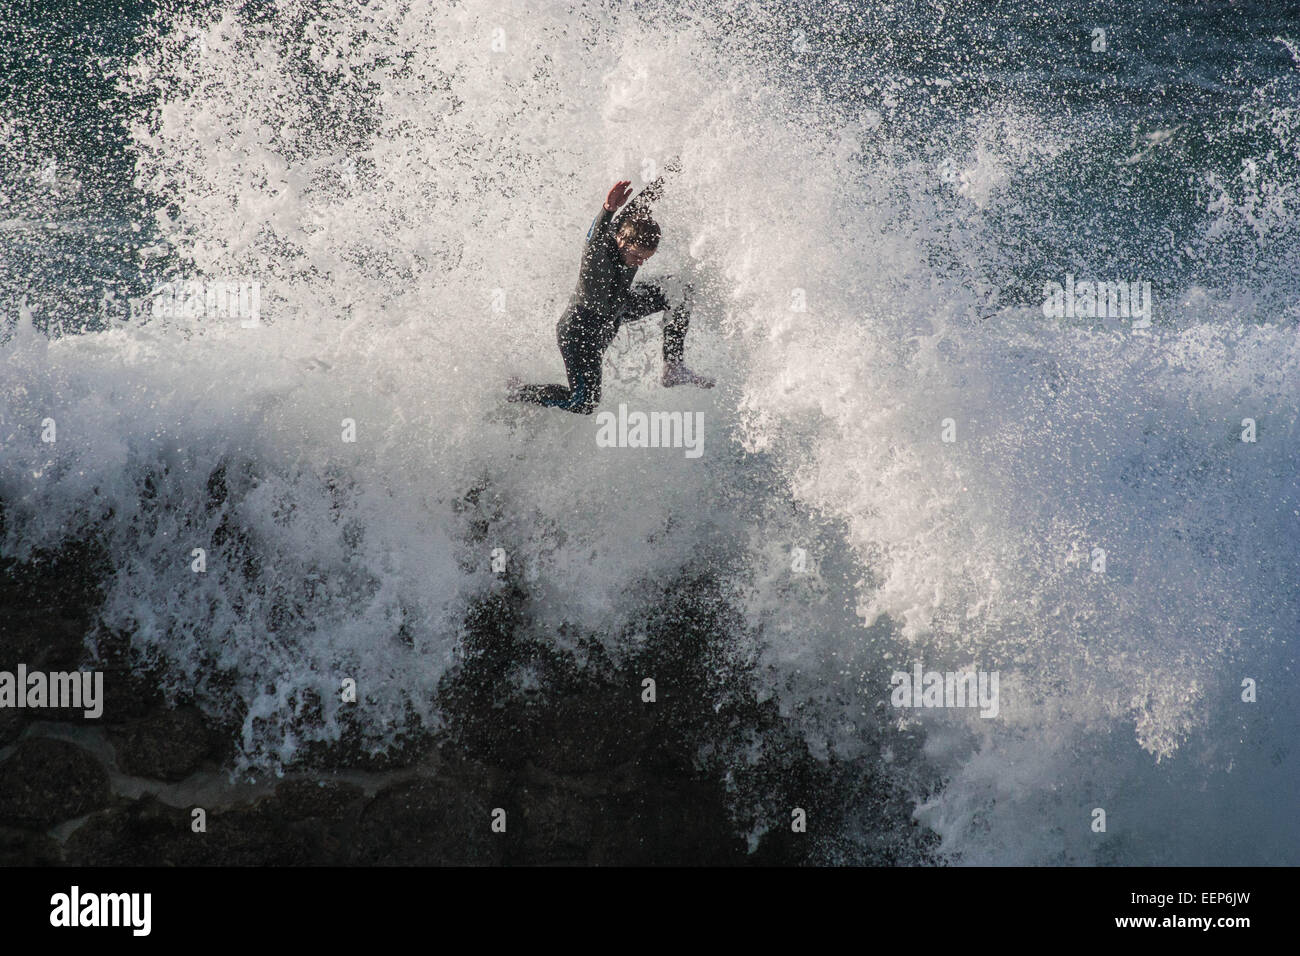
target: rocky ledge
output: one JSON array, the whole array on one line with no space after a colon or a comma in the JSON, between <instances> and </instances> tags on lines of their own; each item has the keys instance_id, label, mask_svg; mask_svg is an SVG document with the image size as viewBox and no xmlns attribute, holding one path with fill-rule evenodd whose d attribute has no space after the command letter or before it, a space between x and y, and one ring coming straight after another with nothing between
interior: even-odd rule
<instances>
[{"instance_id":1,"label":"rocky ledge","mask_svg":"<svg viewBox=\"0 0 1300 956\"><path fill-rule=\"evenodd\" d=\"M853 860L882 864L931 862L935 836L911 821L912 799L865 761L816 760L770 701L759 702L752 671L718 645L737 626L715 580L703 572L676 580L636 652L618 663L607 658L599 641L578 639L569 653L523 638L528 596L517 582L507 584L468 615L464 661L443 679L437 695L445 723L434 732L415 727L387 750L372 752L357 732L328 747L309 748L285 775L251 783L233 780L234 729L206 716L192 701L163 700L156 668L132 657L126 636L98 636L96 668L105 672L105 712L98 721L73 712L0 708L0 865L521 865L804 864L836 861L847 814L872 820L871 832L854 841ZM91 546L72 545L22 563L0 559L0 670L88 668L86 636L95 629L107 559ZM874 750L888 746L896 763L920 743L885 726ZM641 700L644 675L656 680L656 702ZM523 666L534 676L523 691L511 676ZM806 832L791 827L795 807L806 813ZM756 741L762 741L761 757L743 757Z\"/></svg>"}]
</instances>

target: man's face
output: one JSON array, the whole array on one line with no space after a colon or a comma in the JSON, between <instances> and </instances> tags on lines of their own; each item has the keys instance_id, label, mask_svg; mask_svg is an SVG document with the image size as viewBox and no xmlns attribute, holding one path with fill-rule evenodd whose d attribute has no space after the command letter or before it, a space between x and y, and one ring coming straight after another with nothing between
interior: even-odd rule
<instances>
[{"instance_id":1,"label":"man's face","mask_svg":"<svg viewBox=\"0 0 1300 956\"><path fill-rule=\"evenodd\" d=\"M656 251L620 238L617 241L620 253L620 258L625 265L633 267L641 267Z\"/></svg>"}]
</instances>

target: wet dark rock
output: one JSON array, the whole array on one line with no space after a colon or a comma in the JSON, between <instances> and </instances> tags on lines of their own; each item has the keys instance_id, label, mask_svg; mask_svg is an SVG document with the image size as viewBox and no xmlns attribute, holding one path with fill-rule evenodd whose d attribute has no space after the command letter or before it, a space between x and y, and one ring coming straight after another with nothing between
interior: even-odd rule
<instances>
[{"instance_id":1,"label":"wet dark rock","mask_svg":"<svg viewBox=\"0 0 1300 956\"><path fill-rule=\"evenodd\" d=\"M303 779L281 783L273 796L258 803L252 811L278 827L293 827L310 845L313 863L336 865L346 863L351 853L358 821L367 802L363 789L352 784Z\"/></svg>"},{"instance_id":2,"label":"wet dark rock","mask_svg":"<svg viewBox=\"0 0 1300 956\"><path fill-rule=\"evenodd\" d=\"M54 866L61 864L61 853L58 843L46 834L42 832L0 826L0 866L8 867L17 866Z\"/></svg>"},{"instance_id":3,"label":"wet dark rock","mask_svg":"<svg viewBox=\"0 0 1300 956\"><path fill-rule=\"evenodd\" d=\"M37 552L27 563L0 559L0 670L14 672L19 664L25 664L29 672L72 672L80 670L106 670L103 664L93 663L87 642L96 625L96 613L102 598L100 585L109 567L105 554L92 543L72 542L55 552ZM25 718L86 724L85 711L91 708L46 708ZM105 719L113 711L108 702L116 689L112 674L104 675ZM147 690L137 685L127 692L157 697L156 687Z\"/></svg>"},{"instance_id":4,"label":"wet dark rock","mask_svg":"<svg viewBox=\"0 0 1300 956\"><path fill-rule=\"evenodd\" d=\"M0 708L0 747L7 745L17 739L23 731L26 725L25 712L16 709L6 708Z\"/></svg>"},{"instance_id":5,"label":"wet dark rock","mask_svg":"<svg viewBox=\"0 0 1300 956\"><path fill-rule=\"evenodd\" d=\"M324 826L282 821L253 807L206 813L205 832L194 832L192 807L172 807L150 793L136 800L92 816L69 837L64 849L66 861L71 865L182 866L287 866L329 863L325 852Z\"/></svg>"},{"instance_id":6,"label":"wet dark rock","mask_svg":"<svg viewBox=\"0 0 1300 956\"><path fill-rule=\"evenodd\" d=\"M105 555L93 545L77 542L70 542L58 551L37 551L26 563L0 558L0 640L0 670L13 670L19 662L34 670L75 670L85 658L84 640L92 625L94 612L101 599L99 585L106 567Z\"/></svg>"},{"instance_id":7,"label":"wet dark rock","mask_svg":"<svg viewBox=\"0 0 1300 956\"><path fill-rule=\"evenodd\" d=\"M326 742L312 741L305 744L293 765L294 771L312 771L356 770L371 772L389 772L410 767L424 760L436 747L436 737L421 727L418 718L411 714L407 721L407 727L389 746L377 747L361 731L349 714L341 718L342 732L337 740Z\"/></svg>"},{"instance_id":8,"label":"wet dark rock","mask_svg":"<svg viewBox=\"0 0 1300 956\"><path fill-rule=\"evenodd\" d=\"M299 775L250 805L207 812L205 833L194 833L191 807L173 807L149 793L135 800L110 796L107 772L90 753L64 741L20 737L34 713L0 710L0 747L19 741L0 767L0 865L624 865L792 865L837 859L886 865L925 862L938 837L910 819L915 795L939 784L900 777L898 765L874 773L870 761L818 761L772 699L759 700L751 640L718 578L704 568L658 585L642 581L627 599L652 610L638 623L639 641L617 638L625 656L612 660L600 635L565 634L562 643L529 637L529 589L514 570L464 616L462 662L437 687L440 727L428 729L410 711L383 750L347 712L337 741L306 745L289 771ZM235 675L210 666L202 687L204 714L185 696L169 709L161 687L176 687L163 662L143 659L131 647L130 634L95 628L105 558L90 545L73 544L22 564L0 559L0 669L90 670L84 638L94 632L95 668L105 672L102 720L122 772L151 780L177 782L207 762L229 767L246 718ZM368 798L360 787L330 778L340 769L409 774ZM482 495L467 498L466 522L498 522L497 505ZM208 484L212 507L223 510L234 489L223 470ZM89 813L60 850L45 829ZM790 812L797 806L807 811L808 833L792 832ZM906 754L896 735L882 724L880 746ZM506 833L492 832L493 808L506 811ZM80 714L43 711L40 719L86 721ZM655 679L656 701L642 701L642 679ZM230 548L252 546L229 524ZM298 710L306 729L317 716L307 705ZM762 834L751 854L745 834ZM854 843L835 844L850 829Z\"/></svg>"},{"instance_id":9,"label":"wet dark rock","mask_svg":"<svg viewBox=\"0 0 1300 956\"><path fill-rule=\"evenodd\" d=\"M201 712L191 706L173 709L162 709L125 724L109 728L109 737L113 744L120 770L129 775L167 781L180 781L197 770L212 749L207 725Z\"/></svg>"},{"instance_id":10,"label":"wet dark rock","mask_svg":"<svg viewBox=\"0 0 1300 956\"><path fill-rule=\"evenodd\" d=\"M103 713L97 722L106 725L118 724L141 718L164 707L165 701L161 688L162 672L157 666L143 668L130 648L129 635L118 632L106 632L99 635L96 648L99 657L93 667L103 673Z\"/></svg>"},{"instance_id":11,"label":"wet dark rock","mask_svg":"<svg viewBox=\"0 0 1300 956\"><path fill-rule=\"evenodd\" d=\"M546 865L585 864L589 861L602 821L610 815L611 805L605 794L602 780L589 781L554 775L531 766L510 800L519 810L522 832L519 848L520 862Z\"/></svg>"},{"instance_id":12,"label":"wet dark rock","mask_svg":"<svg viewBox=\"0 0 1300 956\"><path fill-rule=\"evenodd\" d=\"M18 664L26 664L29 671L75 670L85 655L83 640L86 630L86 621L77 618L60 616L57 610L29 609L9 611L0 622L0 670L14 672Z\"/></svg>"},{"instance_id":13,"label":"wet dark rock","mask_svg":"<svg viewBox=\"0 0 1300 956\"><path fill-rule=\"evenodd\" d=\"M360 787L350 783L301 779L283 782L276 790L273 796L259 805L266 812L293 820L316 818L336 819L342 817L352 810L360 810L365 801L364 792Z\"/></svg>"},{"instance_id":14,"label":"wet dark rock","mask_svg":"<svg viewBox=\"0 0 1300 956\"><path fill-rule=\"evenodd\" d=\"M635 772L612 795L612 812L602 818L599 838L588 861L597 865L723 865L748 863L745 844L733 833L722 788L702 779L665 779L655 774Z\"/></svg>"},{"instance_id":15,"label":"wet dark rock","mask_svg":"<svg viewBox=\"0 0 1300 956\"><path fill-rule=\"evenodd\" d=\"M727 865L747 862L745 846L732 832L722 789L703 780L666 778L645 768L629 765L610 773L581 776L555 774L529 766L512 797L523 820L522 838L510 862L531 865Z\"/></svg>"},{"instance_id":16,"label":"wet dark rock","mask_svg":"<svg viewBox=\"0 0 1300 956\"><path fill-rule=\"evenodd\" d=\"M398 783L379 792L363 811L355 835L354 852L348 862L361 865L489 865L502 863L514 838L510 826L516 808L511 806L496 775L482 765L447 761L439 769L437 776ZM497 808L506 810L506 833L492 832L493 811Z\"/></svg>"},{"instance_id":17,"label":"wet dark rock","mask_svg":"<svg viewBox=\"0 0 1300 956\"><path fill-rule=\"evenodd\" d=\"M83 749L65 741L47 738L28 738L18 744L13 754L0 765L0 822L22 827L42 829L81 816L108 804L110 797L108 774L93 756Z\"/></svg>"},{"instance_id":18,"label":"wet dark rock","mask_svg":"<svg viewBox=\"0 0 1300 956\"><path fill-rule=\"evenodd\" d=\"M171 807L161 803L152 794L145 794L138 799L92 815L70 835L64 846L65 859L69 864L81 866L112 865L176 865L195 862L183 852L183 844L189 831L189 815L184 809ZM182 852L162 856L159 851L172 842L182 844Z\"/></svg>"},{"instance_id":19,"label":"wet dark rock","mask_svg":"<svg viewBox=\"0 0 1300 956\"><path fill-rule=\"evenodd\" d=\"M656 728L657 705L642 703L638 695L639 685L629 680L623 686L610 688L603 693L591 692L554 701L546 710L545 719L539 722L539 738L548 742L548 746L532 748L531 760L556 772L579 774L602 770L610 770L637 758L654 747L653 735Z\"/></svg>"}]
</instances>

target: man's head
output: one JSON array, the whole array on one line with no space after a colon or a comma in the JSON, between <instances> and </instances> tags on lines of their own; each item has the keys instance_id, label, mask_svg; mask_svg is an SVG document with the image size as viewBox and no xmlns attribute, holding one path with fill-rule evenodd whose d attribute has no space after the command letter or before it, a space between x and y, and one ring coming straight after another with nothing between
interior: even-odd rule
<instances>
[{"instance_id":1,"label":"man's head","mask_svg":"<svg viewBox=\"0 0 1300 956\"><path fill-rule=\"evenodd\" d=\"M625 265L639 267L655 253L660 239L660 229L654 221L646 216L621 220L615 236L621 259Z\"/></svg>"}]
</instances>

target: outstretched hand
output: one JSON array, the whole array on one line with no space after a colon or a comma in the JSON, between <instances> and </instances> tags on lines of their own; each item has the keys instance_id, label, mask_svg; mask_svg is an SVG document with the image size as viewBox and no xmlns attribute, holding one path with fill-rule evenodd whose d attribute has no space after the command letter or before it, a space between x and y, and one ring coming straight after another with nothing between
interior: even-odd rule
<instances>
[{"instance_id":1,"label":"outstretched hand","mask_svg":"<svg viewBox=\"0 0 1300 956\"><path fill-rule=\"evenodd\" d=\"M626 203L630 197L632 192L630 180L616 182L609 192L604 203L604 208L608 211L613 212Z\"/></svg>"}]
</instances>

